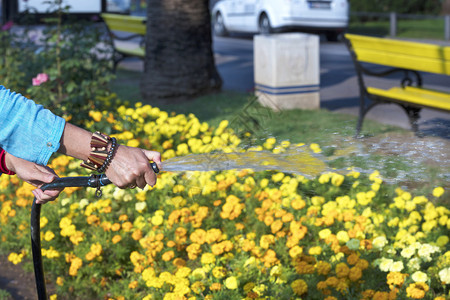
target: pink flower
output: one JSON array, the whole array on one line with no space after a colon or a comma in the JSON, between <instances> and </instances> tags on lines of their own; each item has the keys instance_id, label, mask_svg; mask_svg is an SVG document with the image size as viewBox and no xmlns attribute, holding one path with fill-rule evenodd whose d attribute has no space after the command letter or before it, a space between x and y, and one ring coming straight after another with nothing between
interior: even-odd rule
<instances>
[{"instance_id":1,"label":"pink flower","mask_svg":"<svg viewBox=\"0 0 450 300\"><path fill-rule=\"evenodd\" d=\"M47 74L45 73L39 73L36 77L32 79L32 82L33 86L38 86L47 81L48 81L49 78Z\"/></svg>"},{"instance_id":2,"label":"pink flower","mask_svg":"<svg viewBox=\"0 0 450 300\"><path fill-rule=\"evenodd\" d=\"M12 21L9 21L5 23L1 28L2 31L6 31L10 29L11 27L12 29L13 23Z\"/></svg>"}]
</instances>

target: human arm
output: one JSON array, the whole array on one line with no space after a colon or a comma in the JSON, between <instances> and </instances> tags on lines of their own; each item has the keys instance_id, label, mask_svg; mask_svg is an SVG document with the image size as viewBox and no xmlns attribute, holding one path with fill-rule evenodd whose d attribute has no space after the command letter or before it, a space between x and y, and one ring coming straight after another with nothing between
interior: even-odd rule
<instances>
[{"instance_id":1,"label":"human arm","mask_svg":"<svg viewBox=\"0 0 450 300\"><path fill-rule=\"evenodd\" d=\"M7 169L13 172L21 179L38 188L32 191L32 192L36 198L36 204L43 204L49 201L56 199L61 191L59 190L50 190L42 191L40 188L45 184L50 183L58 177L52 169L48 167L39 165L35 163L24 160L16 157L4 151L4 161Z\"/></svg>"},{"instance_id":2,"label":"human arm","mask_svg":"<svg viewBox=\"0 0 450 300\"><path fill-rule=\"evenodd\" d=\"M92 133L66 122L61 118L53 114L48 110L21 95L0 86L0 145L9 153L17 157L42 165L46 165L52 153L56 151L85 161L91 152L90 145ZM111 163L105 173L111 181L120 188L136 186L143 188L146 184L155 185L156 177L150 165L149 160L154 161L161 170L161 158L158 152L143 149L124 146L119 146Z\"/></svg>"},{"instance_id":3,"label":"human arm","mask_svg":"<svg viewBox=\"0 0 450 300\"><path fill-rule=\"evenodd\" d=\"M143 188L148 184L152 186L156 183L156 175L152 169L149 161L155 162L161 170L161 157L159 152L138 148L131 147L120 145L105 173L110 180L117 186L121 188L126 188L132 186L136 186ZM92 133L70 123L66 123L60 142L60 148L57 152L86 161L91 151L90 144Z\"/></svg>"}]
</instances>

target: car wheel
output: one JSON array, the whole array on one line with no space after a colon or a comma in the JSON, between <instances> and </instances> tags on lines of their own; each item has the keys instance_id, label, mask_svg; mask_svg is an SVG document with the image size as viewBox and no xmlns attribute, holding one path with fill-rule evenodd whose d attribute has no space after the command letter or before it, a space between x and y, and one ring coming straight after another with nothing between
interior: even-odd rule
<instances>
[{"instance_id":1,"label":"car wheel","mask_svg":"<svg viewBox=\"0 0 450 300\"><path fill-rule=\"evenodd\" d=\"M267 15L265 14L263 14L260 19L259 24L259 30L260 34L269 34L273 32L270 21Z\"/></svg>"},{"instance_id":2,"label":"car wheel","mask_svg":"<svg viewBox=\"0 0 450 300\"><path fill-rule=\"evenodd\" d=\"M219 13L217 13L214 22L214 33L218 36L227 36L228 34L228 32L224 23L224 20L222 15L219 11Z\"/></svg>"}]
</instances>

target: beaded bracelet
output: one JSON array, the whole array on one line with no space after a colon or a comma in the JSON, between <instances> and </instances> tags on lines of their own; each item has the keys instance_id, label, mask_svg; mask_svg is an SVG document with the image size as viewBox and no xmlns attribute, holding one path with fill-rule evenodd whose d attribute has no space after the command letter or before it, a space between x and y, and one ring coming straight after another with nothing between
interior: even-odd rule
<instances>
[{"instance_id":1,"label":"beaded bracelet","mask_svg":"<svg viewBox=\"0 0 450 300\"><path fill-rule=\"evenodd\" d=\"M100 173L104 173L108 167L112 160L117 150L118 146L116 138L113 137L111 140L112 142L111 147L108 153L108 155L103 164L97 171Z\"/></svg>"},{"instance_id":2,"label":"beaded bracelet","mask_svg":"<svg viewBox=\"0 0 450 300\"><path fill-rule=\"evenodd\" d=\"M90 144L91 148L91 152L87 160L82 163L81 162L81 166L101 173L105 172L118 148L116 139L108 136L97 131L98 132L93 133ZM107 151L107 147L110 141L112 141L112 145L109 151Z\"/></svg>"}]
</instances>

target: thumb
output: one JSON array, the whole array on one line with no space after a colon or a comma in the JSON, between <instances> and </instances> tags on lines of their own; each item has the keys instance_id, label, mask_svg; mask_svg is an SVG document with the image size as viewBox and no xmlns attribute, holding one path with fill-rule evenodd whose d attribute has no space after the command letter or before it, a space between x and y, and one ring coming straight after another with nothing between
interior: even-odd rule
<instances>
[{"instance_id":1,"label":"thumb","mask_svg":"<svg viewBox=\"0 0 450 300\"><path fill-rule=\"evenodd\" d=\"M54 181L58 176L56 175L52 169L39 165L35 165L36 170L40 173L40 180L44 183L50 183Z\"/></svg>"},{"instance_id":2,"label":"thumb","mask_svg":"<svg viewBox=\"0 0 450 300\"><path fill-rule=\"evenodd\" d=\"M159 169L162 169L161 159L161 155L160 153L156 151L152 151L144 149L141 149L146 157L147 157L147 159L152 161L156 163Z\"/></svg>"}]
</instances>

